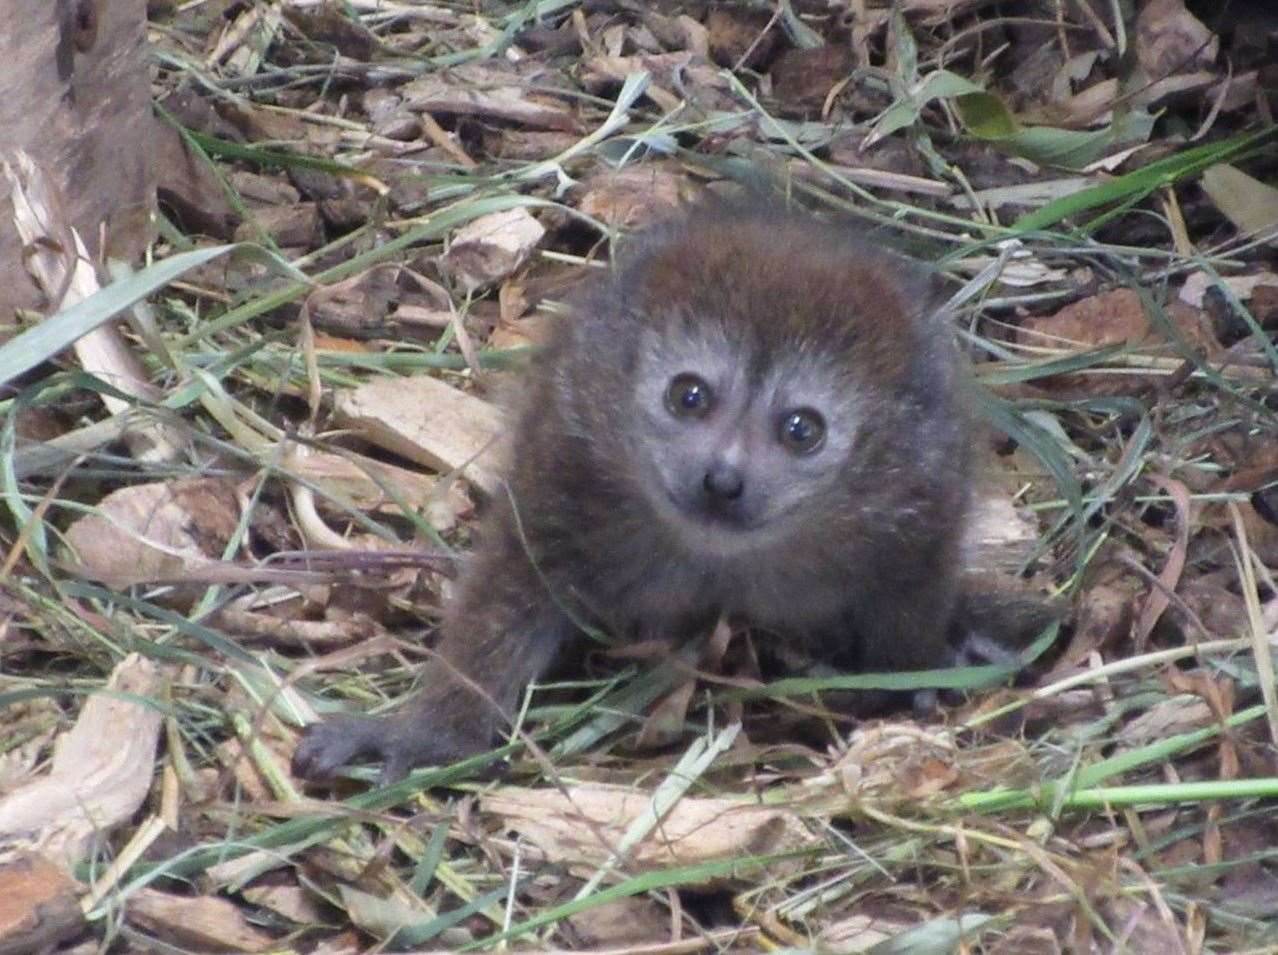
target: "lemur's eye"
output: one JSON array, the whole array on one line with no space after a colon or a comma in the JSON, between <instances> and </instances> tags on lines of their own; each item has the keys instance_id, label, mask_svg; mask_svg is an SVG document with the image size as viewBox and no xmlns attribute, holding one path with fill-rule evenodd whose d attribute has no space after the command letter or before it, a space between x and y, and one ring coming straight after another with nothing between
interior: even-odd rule
<instances>
[{"instance_id":1,"label":"lemur's eye","mask_svg":"<svg viewBox=\"0 0 1278 955\"><path fill-rule=\"evenodd\" d=\"M811 409L797 409L786 414L782 417L779 433L779 439L785 448L796 455L805 455L813 452L822 444L825 434L825 424L820 414Z\"/></svg>"},{"instance_id":2,"label":"lemur's eye","mask_svg":"<svg viewBox=\"0 0 1278 955\"><path fill-rule=\"evenodd\" d=\"M713 393L708 383L698 376L690 373L682 373L674 377L668 386L665 398L666 404L671 413L678 417L690 417L697 418L705 416L711 410L713 402Z\"/></svg>"}]
</instances>

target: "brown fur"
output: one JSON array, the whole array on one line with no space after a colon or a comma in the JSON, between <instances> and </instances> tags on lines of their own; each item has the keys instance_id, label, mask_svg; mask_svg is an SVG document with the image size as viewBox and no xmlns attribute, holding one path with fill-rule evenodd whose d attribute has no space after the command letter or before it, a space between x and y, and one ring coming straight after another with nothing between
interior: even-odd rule
<instances>
[{"instance_id":1,"label":"brown fur","mask_svg":"<svg viewBox=\"0 0 1278 955\"><path fill-rule=\"evenodd\" d=\"M768 207L703 208L634 240L612 275L581 296L544 354L534 359L514 425L514 452L506 491L493 501L442 627L438 661L426 664L421 695L399 714L381 721L351 716L312 727L297 750L294 769L304 776L325 776L357 756L381 757L387 780L422 762L445 763L485 749L516 707L526 686L547 668L581 622L603 627L618 639L682 639L707 631L722 614L848 670L887 671L937 667L953 659L947 640L957 602L959 549L970 482L970 432L951 336L926 270L857 239L849 229ZM649 367L677 369L682 351L701 356L750 388L807 388L841 425L820 454L790 463L769 444L770 432L753 435L750 480L771 490L758 500L765 530L754 537L729 533L671 516L650 491L655 476L682 467L693 451L670 453L657 433L684 438L644 397Z\"/></svg>"}]
</instances>

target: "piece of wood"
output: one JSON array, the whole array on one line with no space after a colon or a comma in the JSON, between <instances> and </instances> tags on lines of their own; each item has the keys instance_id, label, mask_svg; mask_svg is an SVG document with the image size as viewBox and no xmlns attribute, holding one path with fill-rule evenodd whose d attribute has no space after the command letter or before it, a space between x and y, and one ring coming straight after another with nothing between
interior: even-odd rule
<instances>
[{"instance_id":1,"label":"piece of wood","mask_svg":"<svg viewBox=\"0 0 1278 955\"><path fill-rule=\"evenodd\" d=\"M77 934L86 923L77 898L82 887L60 867L41 855L29 852L18 852L0 862L0 955L10 955L51 950L58 942Z\"/></svg>"},{"instance_id":2,"label":"piece of wood","mask_svg":"<svg viewBox=\"0 0 1278 955\"><path fill-rule=\"evenodd\" d=\"M1 155L8 159L16 148L25 150L49 177L63 207L62 220L79 232L94 262L106 255L131 262L147 244L155 186L148 143L155 138L156 123L151 106L146 41L146 0L51 0L34 4L21 0L0 0L0 62L5 63L5 92L0 98ZM12 322L15 308L45 309L48 303L26 271L22 243L12 227L12 208L7 193L0 197L0 324Z\"/></svg>"},{"instance_id":3,"label":"piece of wood","mask_svg":"<svg viewBox=\"0 0 1278 955\"><path fill-rule=\"evenodd\" d=\"M138 699L161 694L165 677L154 663L134 653L117 665L104 692L87 698L74 727L59 736L49 772L6 794L0 802L0 844L39 851L58 863L71 867L86 859L115 826L129 822L149 792L163 715L159 709L145 705Z\"/></svg>"},{"instance_id":4,"label":"piece of wood","mask_svg":"<svg viewBox=\"0 0 1278 955\"><path fill-rule=\"evenodd\" d=\"M182 896L143 887L129 896L125 906L125 917L129 923L146 932L179 947L200 951L251 952L266 951L277 944L272 936L252 926L238 907L228 900L210 896Z\"/></svg>"},{"instance_id":5,"label":"piece of wood","mask_svg":"<svg viewBox=\"0 0 1278 955\"><path fill-rule=\"evenodd\" d=\"M338 393L334 399L335 418L340 425L374 445L445 474L456 471L486 493L492 494L499 485L500 464L507 452L501 440L503 433L502 414L496 406L427 375L406 378L386 377L374 379L354 389Z\"/></svg>"}]
</instances>

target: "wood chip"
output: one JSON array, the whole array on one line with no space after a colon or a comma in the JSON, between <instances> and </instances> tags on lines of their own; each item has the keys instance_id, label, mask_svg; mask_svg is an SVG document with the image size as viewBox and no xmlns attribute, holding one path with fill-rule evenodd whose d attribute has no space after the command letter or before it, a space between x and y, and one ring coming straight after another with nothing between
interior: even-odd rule
<instances>
[{"instance_id":1,"label":"wood chip","mask_svg":"<svg viewBox=\"0 0 1278 955\"><path fill-rule=\"evenodd\" d=\"M257 241L264 232L282 246L309 249L322 244L324 240L323 222L317 205L311 201L285 206L266 206L253 211L251 220L241 224L235 231L235 240L240 241Z\"/></svg>"},{"instance_id":2,"label":"wood chip","mask_svg":"<svg viewBox=\"0 0 1278 955\"><path fill-rule=\"evenodd\" d=\"M240 894L252 904L269 909L296 923L304 925L312 925L324 921L325 914L322 907L308 891L299 886L283 885L246 886Z\"/></svg>"},{"instance_id":3,"label":"wood chip","mask_svg":"<svg viewBox=\"0 0 1278 955\"><path fill-rule=\"evenodd\" d=\"M119 663L106 685L107 693L88 696L74 727L57 740L50 773L0 800L0 839L35 848L70 867L89 857L96 844L116 826L130 821L149 791L154 769L162 712L130 698L159 696L165 682L156 664L134 653Z\"/></svg>"},{"instance_id":4,"label":"wood chip","mask_svg":"<svg viewBox=\"0 0 1278 955\"><path fill-rule=\"evenodd\" d=\"M496 490L501 457L504 453L499 438L503 431L502 414L496 406L427 375L408 378L382 378L335 396L335 414L341 424L377 446L445 474L460 470L462 476L489 494Z\"/></svg>"},{"instance_id":5,"label":"wood chip","mask_svg":"<svg viewBox=\"0 0 1278 955\"><path fill-rule=\"evenodd\" d=\"M544 97L531 95L527 88L530 79L490 63L472 63L435 73L427 74L405 85L401 90L406 108L420 112L471 115L514 122L533 128L572 131L578 130L579 125L569 109Z\"/></svg>"},{"instance_id":6,"label":"wood chip","mask_svg":"<svg viewBox=\"0 0 1278 955\"><path fill-rule=\"evenodd\" d=\"M219 952L258 952L275 947L276 939L249 924L238 906L227 900L208 896L189 897L143 888L131 894L125 903L125 919L139 929L180 947Z\"/></svg>"},{"instance_id":7,"label":"wood chip","mask_svg":"<svg viewBox=\"0 0 1278 955\"><path fill-rule=\"evenodd\" d=\"M86 923L77 898L82 887L61 868L42 855L24 852L0 865L0 955L23 952L38 952L51 950L57 943L78 933Z\"/></svg>"},{"instance_id":8,"label":"wood chip","mask_svg":"<svg viewBox=\"0 0 1278 955\"><path fill-rule=\"evenodd\" d=\"M422 513L437 530L448 530L455 526L458 517L471 511L471 503L456 486L443 488L426 475L360 455L313 452L306 455L289 457L288 472L359 508L386 514L400 514L405 508ZM316 501L324 511L331 508L322 494ZM341 513L333 505L333 514Z\"/></svg>"},{"instance_id":9,"label":"wood chip","mask_svg":"<svg viewBox=\"0 0 1278 955\"><path fill-rule=\"evenodd\" d=\"M1038 527L1033 515L1016 507L1010 496L995 489L975 495L964 535L964 565L966 570L995 571L1014 573L1019 571L1035 547L1038 536Z\"/></svg>"},{"instance_id":10,"label":"wood chip","mask_svg":"<svg viewBox=\"0 0 1278 955\"><path fill-rule=\"evenodd\" d=\"M519 207L482 216L468 223L456 232L447 251L440 260L441 269L455 278L469 291L500 281L512 274L525 263L545 234L545 229L525 208Z\"/></svg>"}]
</instances>

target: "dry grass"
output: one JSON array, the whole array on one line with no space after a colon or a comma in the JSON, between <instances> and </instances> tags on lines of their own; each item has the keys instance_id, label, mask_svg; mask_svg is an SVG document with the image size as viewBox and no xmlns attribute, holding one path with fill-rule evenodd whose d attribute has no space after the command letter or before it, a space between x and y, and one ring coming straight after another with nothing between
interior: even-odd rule
<instances>
[{"instance_id":1,"label":"dry grass","mask_svg":"<svg viewBox=\"0 0 1278 955\"><path fill-rule=\"evenodd\" d=\"M1159 22L1112 23L1108 4L1045 4L1011 20L993 3L905 3L903 20L873 8L850 34L822 4L597 5L580 3L283 5L256 2L185 6L156 18L157 97L210 175L197 183L162 168L161 182L229 228L209 237L167 205L152 264L0 349L0 373L14 388L4 403L4 634L0 641L0 791L17 792L45 773L52 745L119 669L155 664L154 680L116 696L135 707L94 731L99 749L124 751L114 732L155 734L155 745L122 776L54 777L79 788L150 779L133 814L81 841L75 869L93 943L202 949L578 949L598 951L1169 952L1277 951L1278 723L1270 649L1278 626L1274 298L1226 279L1271 274L1272 239L1247 232L1201 177L1221 162L1272 179L1271 107L1238 36L1225 36L1247 96L1235 103L1224 69L1194 45L1163 61L1149 52ZM467 546L468 483L429 472L471 466L466 447L487 435L467 397L491 398L580 271L606 260L609 242L681 196L761 181L820 211L851 214L878 238L942 263L996 439L990 478L1032 528L1014 568L1070 603L1063 633L1016 688L980 667L931 676L965 692L937 723L851 724L821 710L818 691L864 684L846 675L759 684L739 638L694 682L701 658L608 662L531 696L497 783L479 758L374 790L364 769L331 792L301 793L286 766L301 724L331 710L382 711L407 695L451 555ZM96 399L113 387L50 355L143 300L128 328L158 397L108 418ZM364 418L342 417L340 397L388 375L443 380L452 434L387 442L404 416L387 402ZM468 260L458 231L484 215L524 209L545 232L532 249ZM179 455L150 460L123 442L141 419L182 437ZM94 576L68 565L67 544L104 547ZM46 830L7 835L16 846L61 852ZM1071 84L1048 91L1067 59L1096 53ZM1149 63L1118 57L1118 43L1142 44ZM1196 280L1214 288L1198 305L1181 293ZM1244 185L1243 208L1263 207L1268 194ZM1008 111L1056 118L1009 127ZM185 111L176 90L216 108ZM1161 91L1176 76L1191 94ZM1055 70L1025 67L1032 52Z\"/></svg>"}]
</instances>

